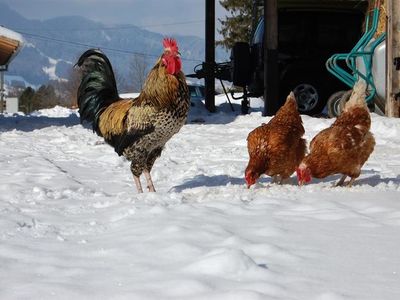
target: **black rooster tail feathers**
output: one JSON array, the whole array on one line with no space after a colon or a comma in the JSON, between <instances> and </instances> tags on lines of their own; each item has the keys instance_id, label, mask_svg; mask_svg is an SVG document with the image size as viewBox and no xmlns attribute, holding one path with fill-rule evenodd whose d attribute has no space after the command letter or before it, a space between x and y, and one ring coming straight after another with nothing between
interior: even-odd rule
<instances>
[{"instance_id":1,"label":"black rooster tail feathers","mask_svg":"<svg viewBox=\"0 0 400 300\"><path fill-rule=\"evenodd\" d=\"M109 59L98 49L90 49L82 54L75 66L79 67L82 71L82 79L78 91L77 97L81 122L88 121L92 123L93 129L97 134L102 135L99 128L99 118L103 111L111 104L119 100L114 73Z\"/></svg>"}]
</instances>

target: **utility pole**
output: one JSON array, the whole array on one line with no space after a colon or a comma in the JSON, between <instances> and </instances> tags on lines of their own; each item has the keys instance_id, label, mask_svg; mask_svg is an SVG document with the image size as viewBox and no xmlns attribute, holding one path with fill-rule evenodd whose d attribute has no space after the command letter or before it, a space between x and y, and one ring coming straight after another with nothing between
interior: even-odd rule
<instances>
[{"instance_id":1,"label":"utility pole","mask_svg":"<svg viewBox=\"0 0 400 300\"><path fill-rule=\"evenodd\" d=\"M203 69L205 72L205 105L208 111L215 112L215 74L214 70L215 64L215 0L206 0L206 4L205 33L205 41L206 45L205 56L205 61L203 64Z\"/></svg>"},{"instance_id":2,"label":"utility pole","mask_svg":"<svg viewBox=\"0 0 400 300\"><path fill-rule=\"evenodd\" d=\"M265 34L264 43L264 103L263 116L272 116L277 112L280 106L279 93L279 81L278 58L278 17L277 0L264 0L264 30Z\"/></svg>"},{"instance_id":3,"label":"utility pole","mask_svg":"<svg viewBox=\"0 0 400 300\"><path fill-rule=\"evenodd\" d=\"M387 23L386 52L386 107L385 112L388 117L400 117L400 45L400 0L386 0Z\"/></svg>"},{"instance_id":4,"label":"utility pole","mask_svg":"<svg viewBox=\"0 0 400 300\"><path fill-rule=\"evenodd\" d=\"M2 67L4 66L0 66L0 114L3 114L4 110L4 97L5 93L4 84L4 71L7 69Z\"/></svg>"}]
</instances>

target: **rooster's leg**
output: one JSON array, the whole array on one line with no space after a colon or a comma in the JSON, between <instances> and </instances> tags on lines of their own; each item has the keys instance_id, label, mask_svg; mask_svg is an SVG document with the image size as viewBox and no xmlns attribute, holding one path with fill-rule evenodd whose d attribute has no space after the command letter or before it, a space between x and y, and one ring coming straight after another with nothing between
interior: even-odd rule
<instances>
[{"instance_id":1,"label":"rooster's leg","mask_svg":"<svg viewBox=\"0 0 400 300\"><path fill-rule=\"evenodd\" d=\"M155 190L151 176L149 171L148 170L144 170L143 173L145 176L147 183L148 188L150 192L155 192Z\"/></svg>"},{"instance_id":2,"label":"rooster's leg","mask_svg":"<svg viewBox=\"0 0 400 300\"><path fill-rule=\"evenodd\" d=\"M143 171L143 166L135 160L131 162L131 166L130 167L138 193L143 193L143 190L142 185L140 179L140 177ZM140 156L137 157L141 158Z\"/></svg>"},{"instance_id":3,"label":"rooster's leg","mask_svg":"<svg viewBox=\"0 0 400 300\"><path fill-rule=\"evenodd\" d=\"M135 184L136 184L136 186L138 193L143 193L143 191L142 186L140 181L140 177L133 175Z\"/></svg>"},{"instance_id":4,"label":"rooster's leg","mask_svg":"<svg viewBox=\"0 0 400 300\"><path fill-rule=\"evenodd\" d=\"M347 176L348 175L343 175L339 181L337 182L335 186L342 186Z\"/></svg>"}]
</instances>

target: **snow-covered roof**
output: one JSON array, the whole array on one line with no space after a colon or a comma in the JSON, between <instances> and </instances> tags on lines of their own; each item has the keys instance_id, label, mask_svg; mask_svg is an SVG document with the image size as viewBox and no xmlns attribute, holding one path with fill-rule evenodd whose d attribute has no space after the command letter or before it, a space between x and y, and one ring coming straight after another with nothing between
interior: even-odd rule
<instances>
[{"instance_id":1,"label":"snow-covered roof","mask_svg":"<svg viewBox=\"0 0 400 300\"><path fill-rule=\"evenodd\" d=\"M8 65L22 47L24 42L22 35L18 33L4 27L0 26L0 66L4 66Z\"/></svg>"}]
</instances>

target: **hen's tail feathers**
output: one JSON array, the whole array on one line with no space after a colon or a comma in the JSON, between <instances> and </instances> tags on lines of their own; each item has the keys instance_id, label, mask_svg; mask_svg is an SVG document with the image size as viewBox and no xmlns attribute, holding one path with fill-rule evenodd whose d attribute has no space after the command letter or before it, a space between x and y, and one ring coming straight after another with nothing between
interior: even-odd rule
<instances>
[{"instance_id":1,"label":"hen's tail feathers","mask_svg":"<svg viewBox=\"0 0 400 300\"><path fill-rule=\"evenodd\" d=\"M345 106L345 110L347 110L352 107L357 106L366 107L364 108L368 109L367 106L365 99L366 99L366 89L367 87L365 81L361 80L360 80L355 83L353 90L349 100L346 104Z\"/></svg>"},{"instance_id":2,"label":"hen's tail feathers","mask_svg":"<svg viewBox=\"0 0 400 300\"><path fill-rule=\"evenodd\" d=\"M287 97L286 102L294 102L296 105L297 107L297 103L295 95L293 91L291 91Z\"/></svg>"},{"instance_id":3,"label":"hen's tail feathers","mask_svg":"<svg viewBox=\"0 0 400 300\"><path fill-rule=\"evenodd\" d=\"M278 114L286 114L287 111L291 112L292 111L297 111L297 102L295 96L296 95L292 92L290 92L286 99L285 103L277 113Z\"/></svg>"},{"instance_id":4,"label":"hen's tail feathers","mask_svg":"<svg viewBox=\"0 0 400 300\"><path fill-rule=\"evenodd\" d=\"M82 71L82 79L78 91L77 97L81 122L85 120L91 122L93 126L93 130L98 134L101 135L99 128L99 118L105 108L106 108L111 104L119 100L115 77L109 59L98 49L90 49L83 53L76 64Z\"/></svg>"}]
</instances>

